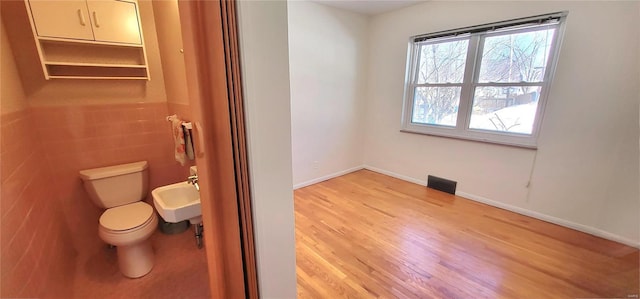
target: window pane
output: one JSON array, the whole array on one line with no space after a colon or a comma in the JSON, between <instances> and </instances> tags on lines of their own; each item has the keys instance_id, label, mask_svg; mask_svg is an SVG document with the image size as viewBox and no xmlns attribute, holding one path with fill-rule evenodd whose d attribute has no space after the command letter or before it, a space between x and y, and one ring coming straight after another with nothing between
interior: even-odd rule
<instances>
[{"instance_id":1,"label":"window pane","mask_svg":"<svg viewBox=\"0 0 640 299\"><path fill-rule=\"evenodd\" d=\"M420 46L417 83L461 83L463 79L468 45L468 40L459 40L455 41L444 41Z\"/></svg>"},{"instance_id":2,"label":"window pane","mask_svg":"<svg viewBox=\"0 0 640 299\"><path fill-rule=\"evenodd\" d=\"M527 134L532 133L539 98L541 90L541 86L512 86L508 87L477 87L475 91L469 128L474 129Z\"/></svg>"},{"instance_id":3,"label":"window pane","mask_svg":"<svg viewBox=\"0 0 640 299\"><path fill-rule=\"evenodd\" d=\"M460 98L461 87L416 87L415 92L413 106L412 122L417 123L438 125L455 127L457 118L457 114Z\"/></svg>"},{"instance_id":4,"label":"window pane","mask_svg":"<svg viewBox=\"0 0 640 299\"><path fill-rule=\"evenodd\" d=\"M479 79L480 83L497 82L542 82L544 77L545 70L549 56L551 43L555 32L555 28L550 29L543 29L527 32L487 37L484 41Z\"/></svg>"}]
</instances>

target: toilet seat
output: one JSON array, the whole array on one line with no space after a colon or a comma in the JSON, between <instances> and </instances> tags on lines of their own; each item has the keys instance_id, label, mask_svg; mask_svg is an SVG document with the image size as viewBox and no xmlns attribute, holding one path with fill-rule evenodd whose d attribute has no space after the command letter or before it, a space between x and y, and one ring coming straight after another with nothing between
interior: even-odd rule
<instances>
[{"instance_id":1,"label":"toilet seat","mask_svg":"<svg viewBox=\"0 0 640 299\"><path fill-rule=\"evenodd\" d=\"M113 233L126 233L138 229L147 225L154 220L153 213L154 215L153 207L146 203L142 202L137 202L108 209L102 214L99 220L101 227Z\"/></svg>"}]
</instances>

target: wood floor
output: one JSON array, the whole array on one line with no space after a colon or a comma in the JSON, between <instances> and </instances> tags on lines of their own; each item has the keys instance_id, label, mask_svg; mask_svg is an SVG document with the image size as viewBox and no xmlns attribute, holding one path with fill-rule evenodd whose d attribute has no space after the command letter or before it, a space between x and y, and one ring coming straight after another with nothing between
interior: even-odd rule
<instances>
[{"instance_id":1,"label":"wood floor","mask_svg":"<svg viewBox=\"0 0 640 299\"><path fill-rule=\"evenodd\" d=\"M639 298L639 254L637 249L528 217L478 203L366 170L360 171L296 190L295 199L298 298Z\"/></svg>"}]
</instances>

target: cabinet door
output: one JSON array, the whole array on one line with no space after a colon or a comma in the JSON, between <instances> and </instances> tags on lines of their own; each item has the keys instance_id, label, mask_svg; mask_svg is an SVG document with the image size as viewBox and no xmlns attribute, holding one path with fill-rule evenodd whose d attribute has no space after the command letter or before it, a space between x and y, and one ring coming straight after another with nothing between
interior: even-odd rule
<instances>
[{"instance_id":1,"label":"cabinet door","mask_svg":"<svg viewBox=\"0 0 640 299\"><path fill-rule=\"evenodd\" d=\"M67 38L89 40L93 40L94 38L89 17L87 6L85 0L70 0L58 1L36 0L30 0L29 3L38 36Z\"/></svg>"},{"instance_id":2,"label":"cabinet door","mask_svg":"<svg viewBox=\"0 0 640 299\"><path fill-rule=\"evenodd\" d=\"M137 44L141 44L141 32L139 23L136 3L129 1L122 1L88 0L87 4L91 18L95 40L100 41Z\"/></svg>"}]
</instances>

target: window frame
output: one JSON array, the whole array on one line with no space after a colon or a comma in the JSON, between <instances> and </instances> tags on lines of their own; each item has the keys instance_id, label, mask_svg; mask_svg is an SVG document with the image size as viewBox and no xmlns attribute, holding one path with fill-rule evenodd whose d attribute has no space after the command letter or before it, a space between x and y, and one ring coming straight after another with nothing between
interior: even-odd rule
<instances>
[{"instance_id":1,"label":"window frame","mask_svg":"<svg viewBox=\"0 0 640 299\"><path fill-rule=\"evenodd\" d=\"M539 134L549 93L553 80L566 24L567 12L555 13L488 24L411 37L408 45L401 128L403 132L445 137L536 149ZM551 27L556 29L550 45L549 55L542 81L538 82L506 82L500 83L494 82L480 83L479 78L484 46L487 37L534 31L541 27ZM492 87L501 86L540 86L541 88L531 134L477 129L470 128L470 123L474 97L476 88L486 86ZM421 46L446 41L454 41L468 39L468 47L462 83L418 83L418 78ZM461 86L460 97L455 127L442 125L419 123L413 122L414 96L417 87L457 87ZM556 18L557 22L547 23L541 21L550 20L552 16ZM542 24L535 24L532 19Z\"/></svg>"}]
</instances>

